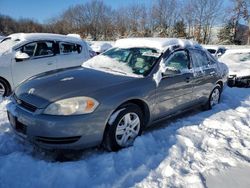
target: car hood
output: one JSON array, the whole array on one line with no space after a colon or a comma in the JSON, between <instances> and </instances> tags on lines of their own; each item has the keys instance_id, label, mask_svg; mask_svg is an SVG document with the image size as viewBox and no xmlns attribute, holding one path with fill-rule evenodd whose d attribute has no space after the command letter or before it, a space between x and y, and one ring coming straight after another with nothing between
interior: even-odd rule
<instances>
[{"instance_id":1,"label":"car hood","mask_svg":"<svg viewBox=\"0 0 250 188\"><path fill-rule=\"evenodd\" d=\"M44 73L34 77L24 82L16 88L15 93L15 97L22 100L27 103L33 105L38 108L44 108L52 102L63 99L68 98L79 96L87 96L91 97L91 93L93 93L101 89L107 88L115 85L130 81L137 78L131 77L104 72L97 70L86 68L81 67L72 69L60 70Z\"/></svg>"}]
</instances>

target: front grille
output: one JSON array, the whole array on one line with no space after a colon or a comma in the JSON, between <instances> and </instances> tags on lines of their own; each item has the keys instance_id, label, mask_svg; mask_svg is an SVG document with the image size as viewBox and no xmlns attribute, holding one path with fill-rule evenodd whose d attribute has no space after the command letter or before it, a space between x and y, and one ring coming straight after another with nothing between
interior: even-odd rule
<instances>
[{"instance_id":1,"label":"front grille","mask_svg":"<svg viewBox=\"0 0 250 188\"><path fill-rule=\"evenodd\" d=\"M52 137L43 137L37 136L36 139L39 143L40 142L47 144L70 144L75 142L79 140L81 136L69 137L56 137L58 138Z\"/></svg>"},{"instance_id":2,"label":"front grille","mask_svg":"<svg viewBox=\"0 0 250 188\"><path fill-rule=\"evenodd\" d=\"M35 112L37 110L37 106L36 108L35 106L28 103L20 99L19 100L15 94L14 97L14 98L18 105L19 105L25 109L31 112Z\"/></svg>"}]
</instances>

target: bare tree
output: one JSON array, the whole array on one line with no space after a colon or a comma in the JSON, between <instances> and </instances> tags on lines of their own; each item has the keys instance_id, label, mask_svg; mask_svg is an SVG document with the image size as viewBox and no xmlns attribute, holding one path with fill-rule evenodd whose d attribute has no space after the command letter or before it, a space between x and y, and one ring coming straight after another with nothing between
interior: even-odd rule
<instances>
[{"instance_id":1,"label":"bare tree","mask_svg":"<svg viewBox=\"0 0 250 188\"><path fill-rule=\"evenodd\" d=\"M175 20L176 22L177 8L177 0L156 0L154 4L153 5L151 12L153 21L152 22L152 29L154 33L156 33L157 36L161 36L164 37L169 36L171 33L171 29L174 24Z\"/></svg>"}]
</instances>

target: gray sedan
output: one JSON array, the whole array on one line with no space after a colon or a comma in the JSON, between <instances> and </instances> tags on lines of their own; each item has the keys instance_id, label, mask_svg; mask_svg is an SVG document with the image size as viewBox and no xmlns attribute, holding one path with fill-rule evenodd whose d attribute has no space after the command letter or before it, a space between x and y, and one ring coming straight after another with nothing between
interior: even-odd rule
<instances>
[{"instance_id":1,"label":"gray sedan","mask_svg":"<svg viewBox=\"0 0 250 188\"><path fill-rule=\"evenodd\" d=\"M220 72L217 60L213 57L200 46L189 41L175 39L149 38L139 38L135 39L125 39L117 41L115 47L104 53L91 59L78 68L53 71L36 76L22 83L15 91L7 108L9 120L16 134L43 148L52 149L81 149L102 144L109 150L115 151L121 148L132 145L136 137L148 126L158 121L177 114L185 110L201 105L206 109L210 109L219 102L221 93L227 76Z\"/></svg>"}]
</instances>

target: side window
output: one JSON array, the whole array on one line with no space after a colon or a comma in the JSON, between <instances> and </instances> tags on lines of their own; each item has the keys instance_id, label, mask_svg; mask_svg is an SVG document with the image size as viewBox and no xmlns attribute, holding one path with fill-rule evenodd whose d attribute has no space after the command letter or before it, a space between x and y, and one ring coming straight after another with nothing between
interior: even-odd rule
<instances>
[{"instance_id":1,"label":"side window","mask_svg":"<svg viewBox=\"0 0 250 188\"><path fill-rule=\"evenodd\" d=\"M74 43L60 42L59 45L60 50L60 54L77 54L81 53L82 49L81 45L75 44Z\"/></svg>"},{"instance_id":2,"label":"side window","mask_svg":"<svg viewBox=\"0 0 250 188\"><path fill-rule=\"evenodd\" d=\"M28 54L30 57L33 57L36 47L36 43L30 43L26 45L21 48L21 52Z\"/></svg>"},{"instance_id":3,"label":"side window","mask_svg":"<svg viewBox=\"0 0 250 188\"><path fill-rule=\"evenodd\" d=\"M21 48L21 52L26 53L31 57L38 57L54 55L54 49L53 49L54 47L53 42L41 41L37 42L30 43L26 45Z\"/></svg>"},{"instance_id":4,"label":"side window","mask_svg":"<svg viewBox=\"0 0 250 188\"><path fill-rule=\"evenodd\" d=\"M217 61L214 56L209 53L206 53L209 60L209 63L210 65L218 63L217 62Z\"/></svg>"},{"instance_id":5,"label":"side window","mask_svg":"<svg viewBox=\"0 0 250 188\"><path fill-rule=\"evenodd\" d=\"M189 61L188 53L185 51L178 51L176 52L165 61L165 65L167 68L168 69L177 70L182 71L180 70L188 69Z\"/></svg>"},{"instance_id":6,"label":"side window","mask_svg":"<svg viewBox=\"0 0 250 188\"><path fill-rule=\"evenodd\" d=\"M196 67L200 67L207 66L209 65L209 61L205 53L197 50L193 50L191 54L192 59L193 63L193 66Z\"/></svg>"},{"instance_id":7,"label":"side window","mask_svg":"<svg viewBox=\"0 0 250 188\"><path fill-rule=\"evenodd\" d=\"M55 54L52 52L54 51L53 48L53 42L41 41L42 42L37 42L36 50L35 51L35 55L33 56L46 56Z\"/></svg>"}]
</instances>

